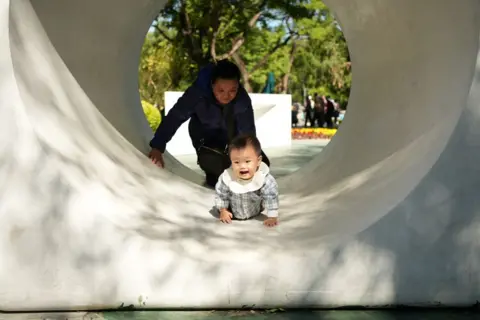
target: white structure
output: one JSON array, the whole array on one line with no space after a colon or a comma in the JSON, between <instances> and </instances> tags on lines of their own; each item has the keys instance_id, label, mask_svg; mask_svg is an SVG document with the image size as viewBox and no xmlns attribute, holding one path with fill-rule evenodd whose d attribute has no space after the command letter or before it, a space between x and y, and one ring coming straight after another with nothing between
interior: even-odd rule
<instances>
[{"instance_id":1,"label":"white structure","mask_svg":"<svg viewBox=\"0 0 480 320\"><path fill-rule=\"evenodd\" d=\"M292 102L291 95L275 94L250 94L254 111L258 138L260 139L263 148L291 146L291 106ZM179 129L173 138L167 145L167 151L174 156L178 155L195 154L188 131L188 125L189 121L186 121ZM184 92L170 92L165 92L165 112L167 114Z\"/></svg>"},{"instance_id":2,"label":"white structure","mask_svg":"<svg viewBox=\"0 0 480 320\"><path fill-rule=\"evenodd\" d=\"M357 306L413 305L418 306L474 306L480 297L480 67L479 46L480 24L480 0L324 0L337 15L349 44L353 66L353 85L346 119L333 139L317 157L292 175L277 179L281 191L280 226L268 230L256 219L224 226L210 215L214 192L188 180L198 177L167 154L166 170L158 169L146 156L152 134L140 105L137 80L140 51L148 27L165 2L161 0L0 0L0 311L14 310L116 308L121 305L148 308L203 308Z\"/></svg>"}]
</instances>

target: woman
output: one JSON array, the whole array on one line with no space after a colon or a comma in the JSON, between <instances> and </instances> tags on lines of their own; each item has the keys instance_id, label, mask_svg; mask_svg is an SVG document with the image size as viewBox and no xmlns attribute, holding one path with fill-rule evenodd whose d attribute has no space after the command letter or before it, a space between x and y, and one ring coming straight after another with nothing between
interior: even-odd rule
<instances>
[{"instance_id":1,"label":"woman","mask_svg":"<svg viewBox=\"0 0 480 320\"><path fill-rule=\"evenodd\" d=\"M189 134L198 157L198 163L206 175L206 181L207 185L214 187L222 171L230 165L228 158L223 157L224 161L215 161L215 151L225 156L224 152L229 142L234 136L245 133L256 134L256 129L252 104L249 95L240 83L241 72L235 64L227 60L222 60L214 64L210 64L201 70L195 82L189 87L162 121L150 143L152 149L149 156L155 164L163 168L164 164L163 155L167 144L182 124L190 118ZM269 165L268 158L264 154L264 161Z\"/></svg>"}]
</instances>

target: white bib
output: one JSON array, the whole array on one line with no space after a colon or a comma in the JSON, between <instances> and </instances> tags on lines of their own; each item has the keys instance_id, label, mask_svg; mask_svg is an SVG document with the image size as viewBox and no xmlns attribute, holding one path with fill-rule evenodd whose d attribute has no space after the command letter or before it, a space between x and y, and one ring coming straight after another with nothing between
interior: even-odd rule
<instances>
[{"instance_id":1,"label":"white bib","mask_svg":"<svg viewBox=\"0 0 480 320\"><path fill-rule=\"evenodd\" d=\"M268 173L269 175L269 168L263 161L260 165L258 170L255 174L252 179L248 180L244 180L236 178L231 167L225 170L221 177L223 181L233 193L240 194L256 191L262 188L265 182L265 178Z\"/></svg>"}]
</instances>

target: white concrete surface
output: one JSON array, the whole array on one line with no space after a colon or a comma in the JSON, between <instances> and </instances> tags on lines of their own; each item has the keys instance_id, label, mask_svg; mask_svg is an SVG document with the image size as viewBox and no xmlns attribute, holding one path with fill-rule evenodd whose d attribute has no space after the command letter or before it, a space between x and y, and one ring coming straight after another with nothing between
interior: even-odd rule
<instances>
[{"instance_id":1,"label":"white concrete surface","mask_svg":"<svg viewBox=\"0 0 480 320\"><path fill-rule=\"evenodd\" d=\"M179 175L155 168L145 156L151 135L141 110L137 87L137 69L143 37L163 1L145 0L83 0L0 0L0 300L0 310L65 309L73 310L134 304L145 307L233 307L379 305L404 304L427 305L471 305L477 302L480 284L480 203L477 190L480 185L480 131L478 53L480 3L476 0L331 0L325 1L336 13L349 43L353 65L353 83L349 112L339 132L317 158L292 175L277 179L281 188L280 227L266 231L258 220L224 226L208 214L214 200L211 192L183 178L201 181L201 177L169 157L168 168Z\"/></svg>"},{"instance_id":2,"label":"white concrete surface","mask_svg":"<svg viewBox=\"0 0 480 320\"><path fill-rule=\"evenodd\" d=\"M286 147L291 145L291 110L292 100L291 95L283 94L249 94L254 108L257 134L264 148L281 147ZM175 135L167 145L167 150L172 156L185 155L195 153L188 131L188 119L177 131ZM165 94L165 110L167 114L182 95L184 92L177 92L167 91Z\"/></svg>"}]
</instances>

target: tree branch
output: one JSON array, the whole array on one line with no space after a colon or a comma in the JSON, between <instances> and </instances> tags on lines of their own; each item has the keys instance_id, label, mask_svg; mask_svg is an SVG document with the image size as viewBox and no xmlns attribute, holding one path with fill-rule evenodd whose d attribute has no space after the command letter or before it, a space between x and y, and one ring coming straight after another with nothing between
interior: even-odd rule
<instances>
[{"instance_id":1,"label":"tree branch","mask_svg":"<svg viewBox=\"0 0 480 320\"><path fill-rule=\"evenodd\" d=\"M156 30L157 31L161 34L160 35L170 42L172 42L173 44L174 41L170 36L166 34L166 32L161 29L158 24L157 22L154 26Z\"/></svg>"},{"instance_id":2,"label":"tree branch","mask_svg":"<svg viewBox=\"0 0 480 320\"><path fill-rule=\"evenodd\" d=\"M248 29L246 29L234 40L233 41L232 46L229 52L221 55L217 57L215 50L215 46L217 34L214 34L214 36L212 40L212 56L214 60L221 60L226 59L233 56L232 55L241 47L245 41L245 33L246 35ZM250 28L255 25L255 23L261 15L262 12L259 12L249 21L248 26Z\"/></svg>"},{"instance_id":3,"label":"tree branch","mask_svg":"<svg viewBox=\"0 0 480 320\"><path fill-rule=\"evenodd\" d=\"M215 62L216 60L217 62L216 47L216 43L218 32L218 30L216 30L213 34L210 44L210 52L211 56Z\"/></svg>"},{"instance_id":4,"label":"tree branch","mask_svg":"<svg viewBox=\"0 0 480 320\"><path fill-rule=\"evenodd\" d=\"M247 92L251 92L252 90L251 85L250 87L249 79L250 77L245 63L242 58L241 58L237 52L232 53L232 57L235 62L239 68L241 72L242 77L244 84L243 82L244 87Z\"/></svg>"},{"instance_id":5,"label":"tree branch","mask_svg":"<svg viewBox=\"0 0 480 320\"><path fill-rule=\"evenodd\" d=\"M286 71L282 79L282 88L281 92L285 94L288 92L288 88L289 78L292 70L296 52L297 50L297 44L296 39L292 39L292 47L290 51L289 63Z\"/></svg>"},{"instance_id":6,"label":"tree branch","mask_svg":"<svg viewBox=\"0 0 480 320\"><path fill-rule=\"evenodd\" d=\"M220 60L227 59L233 56L243 44L245 41L248 31L254 27L256 23L263 13L263 11L267 4L267 0L263 0L259 7L259 11L250 19L247 25L243 31L232 41L232 46L228 53L217 56L216 51L216 42L218 34L218 30L216 30L213 36L211 44L211 56L215 61Z\"/></svg>"},{"instance_id":7,"label":"tree branch","mask_svg":"<svg viewBox=\"0 0 480 320\"><path fill-rule=\"evenodd\" d=\"M238 54L238 53L234 52L236 53L233 53L232 57L237 65L238 65L240 69L245 69L246 71L246 65L243 60Z\"/></svg>"},{"instance_id":8,"label":"tree branch","mask_svg":"<svg viewBox=\"0 0 480 320\"><path fill-rule=\"evenodd\" d=\"M248 27L251 28L253 28L260 17L262 15L263 11L260 11L258 12L252 17L248 23Z\"/></svg>"},{"instance_id":9,"label":"tree branch","mask_svg":"<svg viewBox=\"0 0 480 320\"><path fill-rule=\"evenodd\" d=\"M192 30L191 22L186 9L186 5L185 1L182 1L181 13L183 20L185 24L182 29L182 32L184 36L189 35L190 37L193 33ZM185 28L186 26L186 30Z\"/></svg>"},{"instance_id":10,"label":"tree branch","mask_svg":"<svg viewBox=\"0 0 480 320\"><path fill-rule=\"evenodd\" d=\"M234 40L232 46L231 50L227 53L217 56L214 48L216 47L214 46L212 46L212 56L214 59L215 60L221 60L226 59L233 56L238 50L245 41L246 40L242 37L238 37L238 38ZM214 40L215 42L215 38L214 36Z\"/></svg>"},{"instance_id":11,"label":"tree branch","mask_svg":"<svg viewBox=\"0 0 480 320\"><path fill-rule=\"evenodd\" d=\"M279 49L284 46L288 44L292 37L290 36L289 36L282 41L281 42L281 38L280 38L275 46L268 52L265 55L251 70L250 73L253 73L268 62L268 60L272 54L273 54Z\"/></svg>"},{"instance_id":12,"label":"tree branch","mask_svg":"<svg viewBox=\"0 0 480 320\"><path fill-rule=\"evenodd\" d=\"M203 53L201 43L199 44L195 41L194 32L189 16L187 12L186 4L185 0L181 1L182 5L180 11L181 30L183 35L185 36L185 41L189 44L186 46L190 47L191 53L191 57L200 65L203 61ZM200 37L200 41L202 40Z\"/></svg>"},{"instance_id":13,"label":"tree branch","mask_svg":"<svg viewBox=\"0 0 480 320\"><path fill-rule=\"evenodd\" d=\"M217 16L215 20L216 21L214 27L213 25L214 31L210 41L210 54L214 61L220 60L217 58L216 49L216 45L218 34L220 33L221 27L218 23L219 20L218 13Z\"/></svg>"}]
</instances>

